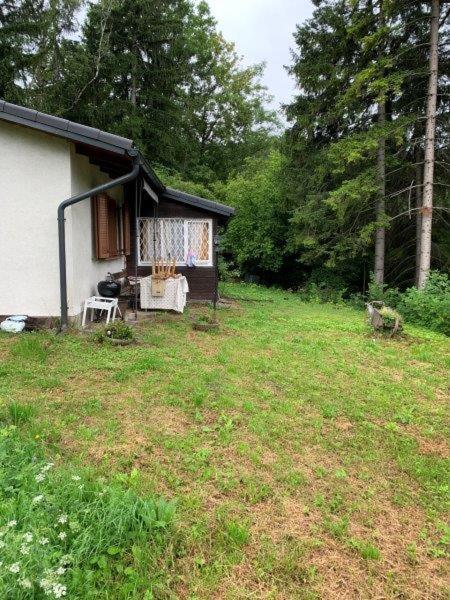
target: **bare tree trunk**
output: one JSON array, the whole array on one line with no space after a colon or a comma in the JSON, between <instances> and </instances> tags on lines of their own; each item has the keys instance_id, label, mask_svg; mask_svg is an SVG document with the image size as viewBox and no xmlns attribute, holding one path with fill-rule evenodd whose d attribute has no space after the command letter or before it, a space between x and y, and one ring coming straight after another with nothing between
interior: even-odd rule
<instances>
[{"instance_id":1,"label":"bare tree trunk","mask_svg":"<svg viewBox=\"0 0 450 600\"><path fill-rule=\"evenodd\" d=\"M378 183L379 187L378 194L378 198L376 206L376 221L383 220L385 213L386 177L385 158L385 148L386 142L384 137L381 137L378 143L377 166ZM375 242L375 259L374 270L375 282L378 284L384 284L385 248L385 226L377 227ZM379 102L378 109L378 122L380 126L384 127L386 120L386 101L384 99Z\"/></svg>"},{"instance_id":2,"label":"bare tree trunk","mask_svg":"<svg viewBox=\"0 0 450 600\"><path fill-rule=\"evenodd\" d=\"M130 101L134 108L137 104L137 78L136 74L137 70L137 49L134 43L132 58L131 71L131 80Z\"/></svg>"},{"instance_id":3,"label":"bare tree trunk","mask_svg":"<svg viewBox=\"0 0 450 600\"><path fill-rule=\"evenodd\" d=\"M137 100L137 89L136 74L136 70L134 64L133 66L131 78L131 87L130 100L134 108L135 106L136 108Z\"/></svg>"},{"instance_id":4,"label":"bare tree trunk","mask_svg":"<svg viewBox=\"0 0 450 600\"><path fill-rule=\"evenodd\" d=\"M423 188L423 199L421 233L421 244L419 270L418 287L423 288L429 275L431 259L432 225L434 169L435 137L438 71L438 36L440 7L439 0L431 0L431 21L430 54L429 64L430 68L426 121Z\"/></svg>"},{"instance_id":5,"label":"bare tree trunk","mask_svg":"<svg viewBox=\"0 0 450 600\"><path fill-rule=\"evenodd\" d=\"M422 154L420 146L418 144L415 149L414 159L415 165L415 183L417 187L415 188L416 206L417 210L415 215L416 225L416 248L415 267L416 265L415 274L415 282L416 288L419 284L420 262L421 250L421 233L422 223L421 212L423 191L422 186L422 175L423 171L422 160Z\"/></svg>"}]
</instances>

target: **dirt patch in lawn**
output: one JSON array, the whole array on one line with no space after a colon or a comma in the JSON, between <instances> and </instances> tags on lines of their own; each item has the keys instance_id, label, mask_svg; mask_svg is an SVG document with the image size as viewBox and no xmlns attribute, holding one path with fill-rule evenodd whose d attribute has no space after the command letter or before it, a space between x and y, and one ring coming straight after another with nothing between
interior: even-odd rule
<instances>
[{"instance_id":1,"label":"dirt patch in lawn","mask_svg":"<svg viewBox=\"0 0 450 600\"><path fill-rule=\"evenodd\" d=\"M185 435L191 427L191 423L186 415L182 410L175 407L164 405L157 405L155 406L148 407L148 419L151 423L147 422L146 425L156 429L164 434Z\"/></svg>"},{"instance_id":2,"label":"dirt patch in lawn","mask_svg":"<svg viewBox=\"0 0 450 600\"><path fill-rule=\"evenodd\" d=\"M277 543L283 538L287 536L294 536L298 538L308 538L311 534L313 528L320 520L320 514L316 511L310 508L298 498L291 498L274 499L260 503L252 507L249 511L249 516L252 520L251 533L253 539L258 540L263 536L272 540L272 542Z\"/></svg>"},{"instance_id":3,"label":"dirt patch in lawn","mask_svg":"<svg viewBox=\"0 0 450 600\"><path fill-rule=\"evenodd\" d=\"M419 449L422 454L427 454L441 457L442 458L449 458L449 445L447 441L442 439L421 438L417 440L419 445Z\"/></svg>"},{"instance_id":4,"label":"dirt patch in lawn","mask_svg":"<svg viewBox=\"0 0 450 600\"><path fill-rule=\"evenodd\" d=\"M437 456L441 458L448 458L450 455L450 447L447 439L441 435L430 437L426 436L421 432L420 428L414 425L403 425L402 428L404 432L414 438L418 445L420 454Z\"/></svg>"}]
</instances>

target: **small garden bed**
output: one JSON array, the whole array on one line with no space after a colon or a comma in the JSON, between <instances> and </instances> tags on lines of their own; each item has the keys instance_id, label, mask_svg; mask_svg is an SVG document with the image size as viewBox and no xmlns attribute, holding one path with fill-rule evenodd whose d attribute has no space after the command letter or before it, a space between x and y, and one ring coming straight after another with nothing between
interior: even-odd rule
<instances>
[{"instance_id":1,"label":"small garden bed","mask_svg":"<svg viewBox=\"0 0 450 600\"><path fill-rule=\"evenodd\" d=\"M202 314L195 317L192 323L192 328L197 331L217 331L219 328L219 322L215 315L206 315Z\"/></svg>"},{"instance_id":2,"label":"small garden bed","mask_svg":"<svg viewBox=\"0 0 450 600\"><path fill-rule=\"evenodd\" d=\"M137 342L133 328L122 321L116 321L106 325L96 332L94 336L95 340L100 343L107 343L118 346L127 346Z\"/></svg>"}]
</instances>

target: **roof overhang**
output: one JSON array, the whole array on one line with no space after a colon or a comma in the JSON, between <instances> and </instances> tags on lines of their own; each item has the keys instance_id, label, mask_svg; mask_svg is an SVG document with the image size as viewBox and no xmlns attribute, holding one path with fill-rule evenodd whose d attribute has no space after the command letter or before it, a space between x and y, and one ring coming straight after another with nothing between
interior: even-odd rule
<instances>
[{"instance_id":1,"label":"roof overhang","mask_svg":"<svg viewBox=\"0 0 450 600\"><path fill-rule=\"evenodd\" d=\"M157 201L161 198L189 205L218 215L219 219L226 220L234 214L234 208L209 200L164 186L144 156L136 149L132 140L58 117L50 115L28 108L12 104L0 99L0 119L9 122L27 127L69 140L74 142L77 153L86 155L91 163L96 165L113 179L126 174L130 169L134 158L138 156L141 173L150 191L146 190L153 200Z\"/></svg>"},{"instance_id":2,"label":"roof overhang","mask_svg":"<svg viewBox=\"0 0 450 600\"><path fill-rule=\"evenodd\" d=\"M91 146L118 154L125 155L134 148L133 141L126 138L105 132L95 128L90 127L24 107L8 103L4 100L0 100L0 119L17 124L22 125L76 142L88 144Z\"/></svg>"},{"instance_id":3,"label":"roof overhang","mask_svg":"<svg viewBox=\"0 0 450 600\"><path fill-rule=\"evenodd\" d=\"M225 219L230 218L235 212L235 208L209 200L177 190L170 188L165 188L162 197L169 200L185 204L210 212L214 213Z\"/></svg>"}]
</instances>

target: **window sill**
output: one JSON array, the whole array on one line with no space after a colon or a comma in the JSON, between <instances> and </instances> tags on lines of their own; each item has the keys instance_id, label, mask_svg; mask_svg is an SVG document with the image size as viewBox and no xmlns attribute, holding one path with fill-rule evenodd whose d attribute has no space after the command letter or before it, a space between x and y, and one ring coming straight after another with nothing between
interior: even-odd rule
<instances>
[{"instance_id":1,"label":"window sill","mask_svg":"<svg viewBox=\"0 0 450 600\"><path fill-rule=\"evenodd\" d=\"M101 262L116 260L120 258L124 258L126 255L122 253L123 254L118 254L116 255L103 258L96 258L94 259L98 261Z\"/></svg>"},{"instance_id":2,"label":"window sill","mask_svg":"<svg viewBox=\"0 0 450 600\"><path fill-rule=\"evenodd\" d=\"M206 263L198 264L193 267L189 267L186 263L182 262L184 263L176 263L175 267L179 268L183 268L188 270L198 268L211 268L215 266L211 263ZM154 263L148 262L138 262L138 266L141 267L152 267Z\"/></svg>"}]
</instances>

